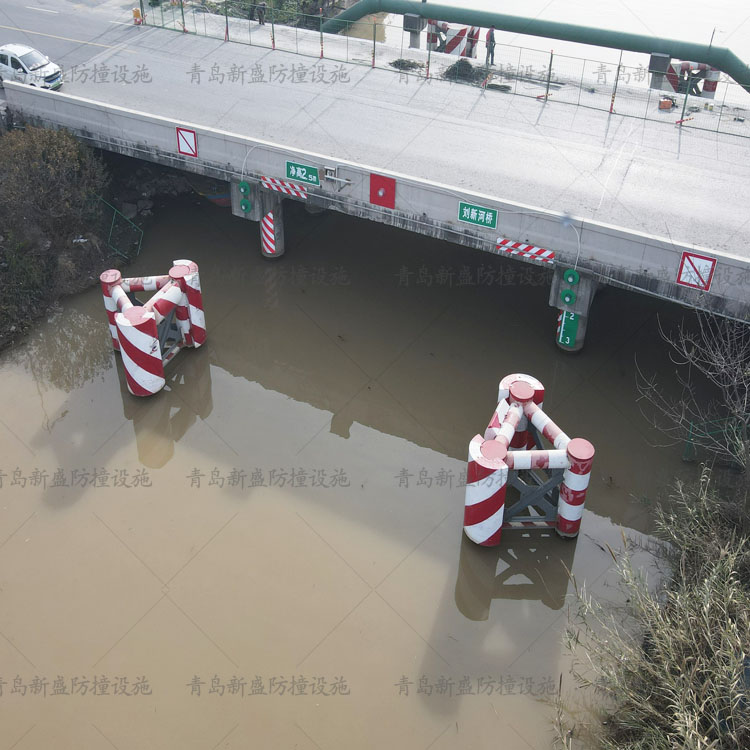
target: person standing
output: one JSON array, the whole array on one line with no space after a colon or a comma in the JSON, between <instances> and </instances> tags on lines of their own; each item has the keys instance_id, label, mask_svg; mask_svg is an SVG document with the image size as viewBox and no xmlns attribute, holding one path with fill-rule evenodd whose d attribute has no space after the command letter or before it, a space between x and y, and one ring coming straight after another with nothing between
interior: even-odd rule
<instances>
[{"instance_id":1,"label":"person standing","mask_svg":"<svg viewBox=\"0 0 750 750\"><path fill-rule=\"evenodd\" d=\"M265 25L266 3L267 2L263 1L257 6L257 12L259 25Z\"/></svg>"},{"instance_id":2,"label":"person standing","mask_svg":"<svg viewBox=\"0 0 750 750\"><path fill-rule=\"evenodd\" d=\"M494 65L495 36L495 28L493 24L489 29L486 35L486 66Z\"/></svg>"}]
</instances>

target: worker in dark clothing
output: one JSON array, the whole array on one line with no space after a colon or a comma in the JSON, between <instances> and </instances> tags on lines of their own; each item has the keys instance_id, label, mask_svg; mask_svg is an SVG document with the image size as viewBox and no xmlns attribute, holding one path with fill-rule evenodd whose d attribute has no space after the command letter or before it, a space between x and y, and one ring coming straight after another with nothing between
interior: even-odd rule
<instances>
[{"instance_id":1,"label":"worker in dark clothing","mask_svg":"<svg viewBox=\"0 0 750 750\"><path fill-rule=\"evenodd\" d=\"M495 36L495 28L493 24L489 29L486 35L486 65L494 65Z\"/></svg>"},{"instance_id":2,"label":"worker in dark clothing","mask_svg":"<svg viewBox=\"0 0 750 750\"><path fill-rule=\"evenodd\" d=\"M267 6L265 0L257 6L257 10L258 18L259 25L265 25L265 18L266 10Z\"/></svg>"}]
</instances>

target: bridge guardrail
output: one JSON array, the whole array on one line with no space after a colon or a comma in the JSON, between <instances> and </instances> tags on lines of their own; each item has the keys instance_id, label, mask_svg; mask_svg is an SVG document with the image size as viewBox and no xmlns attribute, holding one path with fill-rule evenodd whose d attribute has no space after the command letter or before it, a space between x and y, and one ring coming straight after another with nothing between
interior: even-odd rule
<instances>
[{"instance_id":1,"label":"bridge guardrail","mask_svg":"<svg viewBox=\"0 0 750 750\"><path fill-rule=\"evenodd\" d=\"M322 32L329 3L323 2L324 15L317 13L319 2L285 2L280 10L268 3L263 25L258 22L258 4L243 0L205 0L201 2L163 1L152 8L145 7L145 24L217 39L292 52L319 62L300 65L296 71L276 69L276 75L295 76L336 75L335 69L325 70L325 60L392 70L401 84L438 77L505 93L586 107L642 119L673 123L683 119L682 127L718 132L750 138L750 98L745 90L722 73L713 100L671 92L677 104L668 110L658 108L664 92L649 88L649 55L628 52L624 63L573 57L548 51L497 43L494 67L486 67L485 29L480 29L474 57L462 57L426 49L426 30L422 30L419 49L409 47L410 36L396 16L374 17L354 22L340 22L346 29L337 35ZM258 76L258 71L238 65L235 70L218 71L216 75Z\"/></svg>"}]
</instances>

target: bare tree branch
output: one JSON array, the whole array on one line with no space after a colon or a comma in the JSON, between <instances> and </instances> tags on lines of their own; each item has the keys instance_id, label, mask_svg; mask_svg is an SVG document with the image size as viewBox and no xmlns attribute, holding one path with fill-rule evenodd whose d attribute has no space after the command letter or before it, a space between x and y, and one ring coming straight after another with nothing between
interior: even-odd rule
<instances>
[{"instance_id":1,"label":"bare tree branch","mask_svg":"<svg viewBox=\"0 0 750 750\"><path fill-rule=\"evenodd\" d=\"M666 331L659 322L660 337L670 346L670 359L676 367L675 378L679 388L679 396L673 396L660 385L655 376L647 376L636 363L636 379L639 406L645 417L674 443L685 441L692 451L701 448L718 459L746 471L750 465L750 325L698 312L693 326L682 323L673 331Z\"/></svg>"}]
</instances>

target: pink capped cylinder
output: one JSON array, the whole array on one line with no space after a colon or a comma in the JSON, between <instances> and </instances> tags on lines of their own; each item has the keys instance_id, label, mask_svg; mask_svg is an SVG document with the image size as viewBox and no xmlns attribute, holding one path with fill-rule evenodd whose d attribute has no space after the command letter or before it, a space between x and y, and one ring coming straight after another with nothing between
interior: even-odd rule
<instances>
[{"instance_id":1,"label":"pink capped cylinder","mask_svg":"<svg viewBox=\"0 0 750 750\"><path fill-rule=\"evenodd\" d=\"M501 539L508 474L508 469L504 461L507 450L506 446L500 440L485 440L481 435L477 435L470 441L465 498L464 531L469 539L482 546L497 546Z\"/></svg>"},{"instance_id":2,"label":"pink capped cylinder","mask_svg":"<svg viewBox=\"0 0 750 750\"><path fill-rule=\"evenodd\" d=\"M112 289L120 284L122 280L120 271L116 269L110 269L103 272L100 276L100 282L104 303L108 318L110 332L113 348L117 352L120 348L115 321L115 315L117 311L117 304L112 295Z\"/></svg>"},{"instance_id":3,"label":"pink capped cylinder","mask_svg":"<svg viewBox=\"0 0 750 750\"><path fill-rule=\"evenodd\" d=\"M566 449L569 466L564 472L559 494L556 531L561 537L574 537L578 535L595 452L593 445L587 440L580 438L574 438L568 442Z\"/></svg>"},{"instance_id":4,"label":"pink capped cylinder","mask_svg":"<svg viewBox=\"0 0 750 750\"><path fill-rule=\"evenodd\" d=\"M170 271L170 276L179 283L187 298L188 316L190 323L190 331L193 347L200 347L206 340L206 326L203 305L198 265L191 260L173 260L173 267Z\"/></svg>"},{"instance_id":5,"label":"pink capped cylinder","mask_svg":"<svg viewBox=\"0 0 750 750\"><path fill-rule=\"evenodd\" d=\"M158 338L156 321L153 313L141 306L132 306L126 310L115 314L115 319L128 389L134 396L147 396L155 394L164 387L165 382L161 351Z\"/></svg>"},{"instance_id":6,"label":"pink capped cylinder","mask_svg":"<svg viewBox=\"0 0 750 750\"><path fill-rule=\"evenodd\" d=\"M521 373L515 373L505 377L499 382L498 397L499 409L501 403L508 400L511 386L518 381L526 383L532 387L534 392L531 401L542 409L545 392L543 384L536 377ZM531 449L535 448L534 440L528 430L528 419L524 413L519 422L516 432L510 443L511 449ZM490 426L494 426L491 421Z\"/></svg>"}]
</instances>

